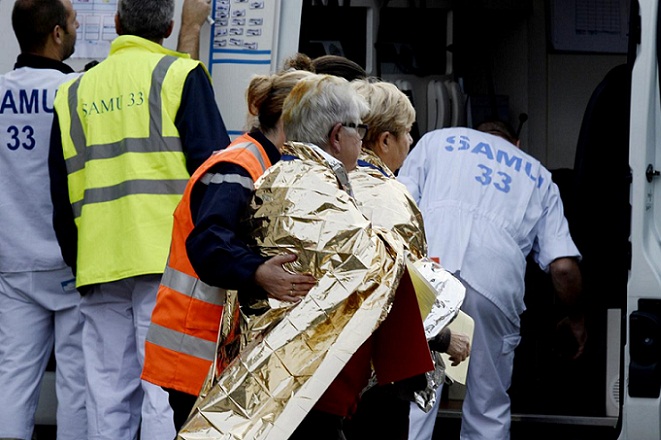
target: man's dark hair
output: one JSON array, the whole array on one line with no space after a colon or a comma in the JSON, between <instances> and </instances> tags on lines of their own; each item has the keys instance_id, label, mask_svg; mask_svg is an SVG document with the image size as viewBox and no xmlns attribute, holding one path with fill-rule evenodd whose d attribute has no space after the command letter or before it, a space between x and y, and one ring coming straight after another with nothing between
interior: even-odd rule
<instances>
[{"instance_id":1,"label":"man's dark hair","mask_svg":"<svg viewBox=\"0 0 661 440\"><path fill-rule=\"evenodd\" d=\"M324 55L311 60L316 73L321 74L327 74L341 77L351 81L355 79L363 79L367 77L367 73L360 65L353 61L342 56L332 55Z\"/></svg>"},{"instance_id":2,"label":"man's dark hair","mask_svg":"<svg viewBox=\"0 0 661 440\"><path fill-rule=\"evenodd\" d=\"M53 30L56 24L63 28L66 33L67 26L67 11L61 0L16 0L12 13L12 26L16 36L22 53L29 53L38 51L45 46L48 36Z\"/></svg>"},{"instance_id":3,"label":"man's dark hair","mask_svg":"<svg viewBox=\"0 0 661 440\"><path fill-rule=\"evenodd\" d=\"M302 53L298 53L284 61L283 70L291 69L304 70L319 74L324 74L342 77L350 81L357 79L366 79L368 76L366 71L357 63L345 57L336 55L325 55L312 59L307 55Z\"/></svg>"},{"instance_id":4,"label":"man's dark hair","mask_svg":"<svg viewBox=\"0 0 661 440\"><path fill-rule=\"evenodd\" d=\"M512 127L507 123L501 120L488 120L479 124L476 128L476 130L498 136L506 140L516 146L518 139Z\"/></svg>"},{"instance_id":5,"label":"man's dark hair","mask_svg":"<svg viewBox=\"0 0 661 440\"><path fill-rule=\"evenodd\" d=\"M121 30L124 35L131 35L141 37L151 41L158 42L167 37L171 22L173 18L175 4L174 0L119 0L118 5L118 13Z\"/></svg>"}]
</instances>

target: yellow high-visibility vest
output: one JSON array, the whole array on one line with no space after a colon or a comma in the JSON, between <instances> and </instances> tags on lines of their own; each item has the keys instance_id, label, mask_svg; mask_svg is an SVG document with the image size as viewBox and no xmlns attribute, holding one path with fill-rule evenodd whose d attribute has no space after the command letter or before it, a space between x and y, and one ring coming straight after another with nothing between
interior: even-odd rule
<instances>
[{"instance_id":1,"label":"yellow high-visibility vest","mask_svg":"<svg viewBox=\"0 0 661 440\"><path fill-rule=\"evenodd\" d=\"M78 242L76 282L78 286L114 281L138 275L162 273L166 265L175 208L180 200L189 177L178 131L174 124L186 78L200 63L183 54L169 50L156 43L134 36L120 36L112 42L109 57L79 78L62 85L58 91L54 105L58 115L68 176L69 197L78 231Z\"/></svg>"}]
</instances>

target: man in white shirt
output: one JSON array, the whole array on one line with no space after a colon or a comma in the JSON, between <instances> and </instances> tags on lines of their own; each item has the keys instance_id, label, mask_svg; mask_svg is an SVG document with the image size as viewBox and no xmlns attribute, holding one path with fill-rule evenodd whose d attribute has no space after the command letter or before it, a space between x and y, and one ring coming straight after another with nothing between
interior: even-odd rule
<instances>
[{"instance_id":1,"label":"man in white shirt","mask_svg":"<svg viewBox=\"0 0 661 440\"><path fill-rule=\"evenodd\" d=\"M4 134L0 153L0 244L0 375L0 438L31 439L41 383L53 347L56 361L57 439L87 439L83 358L81 347L82 317L79 310L80 296L75 287L74 276L62 257L52 224L52 205L48 188L49 177L47 164L53 113L53 101L58 85L78 75L63 61L73 53L78 23L70 0L17 0L13 8L12 23L21 51L13 70L0 77L0 132Z\"/></svg>"},{"instance_id":2,"label":"man in white shirt","mask_svg":"<svg viewBox=\"0 0 661 440\"><path fill-rule=\"evenodd\" d=\"M524 279L527 257L530 253L541 268L550 274L558 296L568 307L569 316L562 324L568 326L577 342L575 358L582 353L586 338L583 315L579 305L581 278L578 262L581 256L570 235L558 188L552 181L550 172L535 159L517 148L518 141L507 124L497 121L483 124L476 130L460 127L435 130L423 136L409 155L400 171L398 178L409 190L420 207L425 224L430 256L439 258L444 267L462 280L467 290L462 309L476 321L462 413L461 440L506 440L510 438L510 401L507 391L511 384L514 351L520 340L520 315L524 310Z\"/></svg>"},{"instance_id":3,"label":"man in white shirt","mask_svg":"<svg viewBox=\"0 0 661 440\"><path fill-rule=\"evenodd\" d=\"M59 440L79 440L88 438L86 407L86 388L81 345L82 317L79 310L80 296L70 267L65 263L53 229L53 208L48 186L49 176L48 155L53 119L53 101L58 86L80 74L64 63L74 52L78 23L71 0L16 0L12 14L12 25L21 50L12 71L0 76L0 162L0 226L0 381L0 438L32 439L41 381L53 350L56 358L57 436ZM182 9L182 21L177 48L198 57L199 32L212 6L205 0L185 0Z\"/></svg>"}]
</instances>

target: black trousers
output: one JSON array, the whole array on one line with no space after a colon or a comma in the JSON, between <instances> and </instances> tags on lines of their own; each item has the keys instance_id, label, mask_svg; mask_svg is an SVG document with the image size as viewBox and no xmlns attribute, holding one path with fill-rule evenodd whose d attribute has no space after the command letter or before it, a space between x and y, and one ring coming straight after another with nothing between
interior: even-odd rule
<instances>
[{"instance_id":1,"label":"black trousers","mask_svg":"<svg viewBox=\"0 0 661 440\"><path fill-rule=\"evenodd\" d=\"M365 440L369 439L390 440L408 440L408 435L410 402L398 397L396 387L392 385L381 386L377 385L366 391L362 396L355 413L351 418L345 421L344 432L348 440Z\"/></svg>"},{"instance_id":2,"label":"black trousers","mask_svg":"<svg viewBox=\"0 0 661 440\"><path fill-rule=\"evenodd\" d=\"M197 399L197 396L192 395L168 388L163 389L168 392L169 396L168 399L174 413L174 417L173 418L175 427L177 432L179 431L187 419Z\"/></svg>"},{"instance_id":3,"label":"black trousers","mask_svg":"<svg viewBox=\"0 0 661 440\"><path fill-rule=\"evenodd\" d=\"M317 411L313 409L306 416L294 432L289 438L289 440L346 440L343 430L343 417L323 412Z\"/></svg>"}]
</instances>

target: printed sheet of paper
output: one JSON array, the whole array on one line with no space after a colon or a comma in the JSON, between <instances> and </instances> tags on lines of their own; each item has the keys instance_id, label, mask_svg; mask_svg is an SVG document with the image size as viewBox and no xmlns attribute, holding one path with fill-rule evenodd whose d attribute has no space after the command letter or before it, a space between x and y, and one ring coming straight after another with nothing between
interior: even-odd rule
<instances>
[{"instance_id":1,"label":"printed sheet of paper","mask_svg":"<svg viewBox=\"0 0 661 440\"><path fill-rule=\"evenodd\" d=\"M80 26L77 32L76 48L72 58L90 58L101 60L108 56L110 45L113 39L117 37L114 19L117 7L117 0L72 0L72 4L77 13L77 18Z\"/></svg>"}]
</instances>

